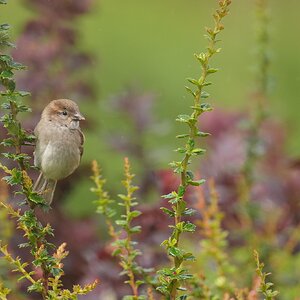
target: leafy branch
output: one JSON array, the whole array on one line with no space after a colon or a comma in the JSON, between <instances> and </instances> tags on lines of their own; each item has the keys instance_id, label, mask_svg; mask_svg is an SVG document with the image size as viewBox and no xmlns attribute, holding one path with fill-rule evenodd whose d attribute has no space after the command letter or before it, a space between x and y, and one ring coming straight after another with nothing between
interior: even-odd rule
<instances>
[{"instance_id":1,"label":"leafy branch","mask_svg":"<svg viewBox=\"0 0 300 300\"><path fill-rule=\"evenodd\" d=\"M63 275L62 264L60 263L61 257L51 253L56 246L48 242L47 238L53 235L53 230L48 223L45 227L38 219L34 210L36 207L47 208L43 198L33 190L33 183L27 171L32 168L29 161L31 157L22 151L23 146L33 145L35 139L33 135L27 132L22 127L18 119L19 113L29 112L32 110L23 103L23 97L28 96L29 92L19 91L16 88L16 83L14 77L16 71L24 70L25 66L20 63L14 61L10 55L0 52L0 83L2 87L0 94L1 103L1 107L5 112L0 120L7 132L7 137L1 141L1 146L7 147L7 152L1 154L16 166L11 169L0 163L0 168L7 174L2 179L10 186L15 186L17 191L14 193L22 196L24 200L20 205L28 204L23 213L20 209L15 209L3 202L0 203L7 213L17 220L17 228L23 231L27 242L19 245L20 248L29 248L31 254L34 259L30 262L21 262L20 258L14 258L8 251L7 245L1 245L0 250L8 262L13 266L15 271L20 273L19 280L26 279L29 283L28 292L36 292L41 294L43 300L50 299L77 299L77 295L85 294L95 287L96 282L83 288L76 285L72 291L64 290L59 278ZM9 41L9 24L2 24L0 27L0 42L1 50L13 46ZM4 289L1 294L5 294L8 291ZM2 0L0 4L6 4L6 1ZM52 285L55 281L59 283L55 286ZM41 269L42 276L39 275Z\"/></svg>"},{"instance_id":2,"label":"leafy branch","mask_svg":"<svg viewBox=\"0 0 300 300\"><path fill-rule=\"evenodd\" d=\"M219 196L216 190L215 184L213 180L209 180L210 202L207 206L202 192L199 196L198 207L202 217L197 223L202 237L200 244L202 261L208 264L211 269L212 259L216 266L214 272L215 279L213 282L217 289L231 293L234 291L234 284L228 278L234 269L230 262L227 252L227 248L228 244L227 240L228 232L222 228L222 221L224 216L219 207Z\"/></svg>"},{"instance_id":3,"label":"leafy branch","mask_svg":"<svg viewBox=\"0 0 300 300\"><path fill-rule=\"evenodd\" d=\"M268 0L256 0L255 2L257 23L256 38L256 74L255 84L256 84L254 96L254 102L255 106L252 118L249 122L249 135L247 147L246 157L243 169L243 174L245 178L245 183L248 187L251 187L253 182L253 171L254 165L260 153L259 148L260 150L261 139L259 135L259 131L267 116L266 106L270 81L269 70L270 66L269 49L270 38L269 31L269 25L270 19L268 10L269 6Z\"/></svg>"},{"instance_id":4,"label":"leafy branch","mask_svg":"<svg viewBox=\"0 0 300 300\"><path fill-rule=\"evenodd\" d=\"M135 175L131 174L129 160L125 157L124 166L125 179L121 182L125 188L126 192L127 193L118 195L121 200L118 204L124 208L124 212L121 216L121 218L115 221L116 225L122 227L121 231L116 229L113 223L113 218L117 212L110 206L114 201L110 199L109 195L104 189L105 179L103 179L98 165L96 161L94 161L92 166L93 176L91 177L97 187L90 189L98 196L97 205L97 212L105 216L107 226L108 226L110 236L114 239L112 244L115 248L115 249L112 255L118 257L119 263L123 270L120 275L125 275L129 278L125 283L129 284L132 290L132 295L125 296L124 299L129 300L139 300L146 299L144 295L139 295L138 287L146 281L136 279L139 277L146 275L150 270L145 269L138 265L136 261L137 256L141 255L141 252L135 247L136 243L133 239L133 235L141 231L140 225L132 226L132 221L140 215L140 211L131 209L138 204L133 194L139 188L133 185L132 180Z\"/></svg>"},{"instance_id":5,"label":"leafy branch","mask_svg":"<svg viewBox=\"0 0 300 300\"><path fill-rule=\"evenodd\" d=\"M191 115L184 114L177 117L176 121L186 124L189 132L176 136L180 139L188 139L183 147L181 147L175 150L184 155L181 161L175 161L170 164L175 173L180 174L181 182L177 190L163 196L171 205L171 210L164 207L162 209L165 213L174 219L173 230L170 237L162 243L165 247L169 256L173 257L173 267L161 269L158 273L159 275L160 285L157 289L169 299L177 299L177 290L186 290L180 285L185 281L194 277L186 272L188 271L182 267L182 262L187 261L194 260L194 256L178 246L180 237L183 232L195 232L195 225L189 222L182 221L182 217L192 215L194 211L190 208L187 208L187 204L184 198L188 186L198 186L204 183L205 179L195 180L192 172L188 167L191 163L191 158L195 156L204 155L205 149L196 147L196 139L200 137L205 137L210 134L199 131L197 124L199 117L205 112L212 110L210 103L202 102L210 96L204 89L212 83L206 80L208 76L219 70L210 66L211 59L215 54L219 53L221 49L217 47L217 36L224 28L221 22L223 18L227 15L229 10L230 0L220 0L218 8L213 16L214 20L214 28L206 28L207 35L206 36L209 42L206 53L194 54L201 66L201 75L199 79L189 78L188 80L194 88L186 87L187 91L192 95L194 102L191 107L192 111ZM182 295L180 299L185 299L186 295Z\"/></svg>"},{"instance_id":6,"label":"leafy branch","mask_svg":"<svg viewBox=\"0 0 300 300\"><path fill-rule=\"evenodd\" d=\"M271 282L266 282L266 278L272 273L267 273L263 272L264 264L260 262L260 260L258 252L255 249L253 253L256 265L256 272L257 274L260 279L260 286L258 291L260 292L266 297L265 300L273 300L279 293L278 291L274 291L272 290L272 286L275 285Z\"/></svg>"}]
</instances>

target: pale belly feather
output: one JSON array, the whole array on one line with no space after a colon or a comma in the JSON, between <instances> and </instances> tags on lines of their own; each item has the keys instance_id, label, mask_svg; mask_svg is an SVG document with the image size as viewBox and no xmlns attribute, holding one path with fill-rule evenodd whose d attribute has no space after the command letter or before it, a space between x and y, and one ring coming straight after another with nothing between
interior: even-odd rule
<instances>
[{"instance_id":1,"label":"pale belly feather","mask_svg":"<svg viewBox=\"0 0 300 300\"><path fill-rule=\"evenodd\" d=\"M41 158L41 169L45 177L47 178L56 180L64 178L70 175L78 166L80 162L80 155L78 147L71 146L66 140L63 141L59 140L54 141L50 141L47 145Z\"/></svg>"}]
</instances>

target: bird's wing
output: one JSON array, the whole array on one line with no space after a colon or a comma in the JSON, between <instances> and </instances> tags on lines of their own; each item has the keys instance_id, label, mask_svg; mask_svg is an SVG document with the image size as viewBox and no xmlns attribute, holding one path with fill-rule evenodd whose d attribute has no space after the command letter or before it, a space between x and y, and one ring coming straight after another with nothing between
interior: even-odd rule
<instances>
[{"instance_id":1,"label":"bird's wing","mask_svg":"<svg viewBox=\"0 0 300 300\"><path fill-rule=\"evenodd\" d=\"M83 153L83 146L85 139L84 135L80 129L76 130L78 131L79 138L80 140L79 149L80 153L80 157L82 157Z\"/></svg>"}]
</instances>

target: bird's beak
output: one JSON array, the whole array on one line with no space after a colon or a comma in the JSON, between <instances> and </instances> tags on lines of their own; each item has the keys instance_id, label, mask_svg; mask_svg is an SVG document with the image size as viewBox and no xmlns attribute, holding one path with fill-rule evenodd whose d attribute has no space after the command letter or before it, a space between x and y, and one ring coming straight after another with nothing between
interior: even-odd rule
<instances>
[{"instance_id":1,"label":"bird's beak","mask_svg":"<svg viewBox=\"0 0 300 300\"><path fill-rule=\"evenodd\" d=\"M80 121L85 120L85 117L80 113L76 113L73 118L74 121Z\"/></svg>"}]
</instances>

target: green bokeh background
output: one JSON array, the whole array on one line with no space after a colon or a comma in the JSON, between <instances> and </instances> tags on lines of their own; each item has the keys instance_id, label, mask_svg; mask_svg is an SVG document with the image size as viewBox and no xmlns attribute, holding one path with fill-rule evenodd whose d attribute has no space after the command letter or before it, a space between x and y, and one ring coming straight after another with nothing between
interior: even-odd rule
<instances>
[{"instance_id":1,"label":"green bokeh background","mask_svg":"<svg viewBox=\"0 0 300 300\"><path fill-rule=\"evenodd\" d=\"M166 167L168 162L174 157L173 150L176 142L174 137L177 132L174 120L178 114L187 112L190 99L184 88L187 77L197 77L199 73L199 65L192 54L203 51L207 41L203 38L204 27L212 24L211 16L216 6L216 1L208 0L154 0L150 1L140 0L95 0L92 11L75 21L80 33L79 39L80 49L93 54L93 63L85 73L96 89L97 107L82 107L83 112L88 116L95 119L100 127L86 134L87 140L84 162L88 162L93 158L98 159L102 165L106 176L111 183L112 188L119 186L122 170L122 154L113 153L104 141L106 137L125 125L126 121L111 109L111 99L129 86L135 86L141 91L152 92L155 96L155 117L161 125L160 129L146 137L145 141L154 165ZM300 142L299 101L300 72L299 18L300 2L295 0L284 1L274 0L269 2L271 7L271 21L270 32L271 36L270 51L272 63L270 72L271 76L270 100L269 107L271 115L283 122L289 136L286 150L295 157L299 155ZM223 50L213 61L213 66L222 69L212 79L214 85L208 89L213 105L228 110L249 109L252 101L250 95L253 90L255 75L255 18L254 1L242 0L233 0L229 16L224 21L225 29L221 36L222 41L220 45ZM18 36L25 21L34 13L25 6L23 1L15 0L1 11L1 20L12 24L14 37ZM82 186L74 192L73 199L80 199L76 195L85 194ZM85 190L89 187L88 179L83 185ZM133 168L138 173L138 165Z\"/></svg>"}]
</instances>

